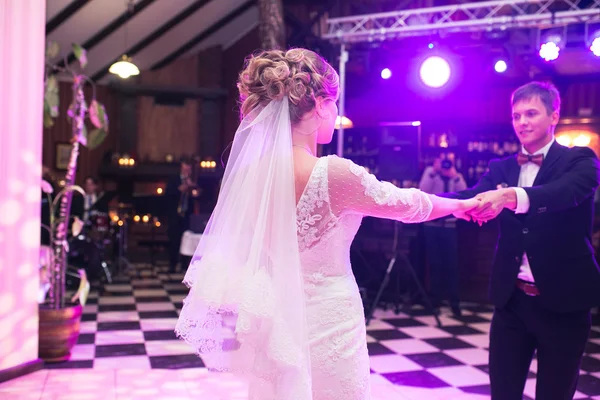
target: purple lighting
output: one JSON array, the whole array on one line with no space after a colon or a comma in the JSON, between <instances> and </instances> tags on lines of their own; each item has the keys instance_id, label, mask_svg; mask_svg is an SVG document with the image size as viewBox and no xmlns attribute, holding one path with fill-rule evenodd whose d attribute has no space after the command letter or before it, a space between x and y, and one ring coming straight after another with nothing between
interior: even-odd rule
<instances>
[{"instance_id":1,"label":"purple lighting","mask_svg":"<svg viewBox=\"0 0 600 400\"><path fill-rule=\"evenodd\" d=\"M600 57L600 37L598 37L594 39L590 47L590 49L592 52L596 57Z\"/></svg>"},{"instance_id":2,"label":"purple lighting","mask_svg":"<svg viewBox=\"0 0 600 400\"><path fill-rule=\"evenodd\" d=\"M389 79L391 77L392 73L390 69L388 68L384 68L381 72L381 77L384 79Z\"/></svg>"},{"instance_id":3,"label":"purple lighting","mask_svg":"<svg viewBox=\"0 0 600 400\"><path fill-rule=\"evenodd\" d=\"M540 57L544 59L546 61L552 61L556 60L559 56L560 49L558 45L553 41L548 41L540 46L540 50L539 53Z\"/></svg>"},{"instance_id":4,"label":"purple lighting","mask_svg":"<svg viewBox=\"0 0 600 400\"><path fill-rule=\"evenodd\" d=\"M420 68L420 76L422 81L428 86L435 88L439 88L445 85L449 80L451 73L450 65L446 60L438 56L433 56L426 59L422 64Z\"/></svg>"}]
</instances>

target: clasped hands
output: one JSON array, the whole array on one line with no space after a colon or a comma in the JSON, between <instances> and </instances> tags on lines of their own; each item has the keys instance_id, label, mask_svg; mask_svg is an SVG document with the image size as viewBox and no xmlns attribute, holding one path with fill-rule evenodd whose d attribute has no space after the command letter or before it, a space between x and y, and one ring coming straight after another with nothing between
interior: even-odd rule
<instances>
[{"instance_id":1,"label":"clasped hands","mask_svg":"<svg viewBox=\"0 0 600 400\"><path fill-rule=\"evenodd\" d=\"M510 188L505 188L498 184L497 189L481 193L477 195L472 199L464 200L461 205L461 209L452 214L458 218L478 223L480 226L484 223L496 218L504 208L515 210L516 206L516 193L514 189Z\"/></svg>"}]
</instances>

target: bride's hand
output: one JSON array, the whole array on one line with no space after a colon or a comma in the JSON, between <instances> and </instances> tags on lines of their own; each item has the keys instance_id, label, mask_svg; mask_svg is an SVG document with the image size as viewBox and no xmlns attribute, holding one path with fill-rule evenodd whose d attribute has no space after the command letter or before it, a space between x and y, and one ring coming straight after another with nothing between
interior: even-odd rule
<instances>
[{"instance_id":1,"label":"bride's hand","mask_svg":"<svg viewBox=\"0 0 600 400\"><path fill-rule=\"evenodd\" d=\"M481 203L479 199L473 198L466 200L462 200L459 202L459 206L457 210L452 214L457 218L462 219L467 221L471 221L472 219L471 215L469 214L471 210L477 209ZM481 221L477 221L480 225L481 225Z\"/></svg>"}]
</instances>

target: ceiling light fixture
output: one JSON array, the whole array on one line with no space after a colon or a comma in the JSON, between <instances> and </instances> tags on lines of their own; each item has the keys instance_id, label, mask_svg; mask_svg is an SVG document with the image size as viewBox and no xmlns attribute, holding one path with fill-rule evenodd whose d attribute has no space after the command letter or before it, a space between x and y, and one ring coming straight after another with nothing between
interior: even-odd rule
<instances>
[{"instance_id":1,"label":"ceiling light fixture","mask_svg":"<svg viewBox=\"0 0 600 400\"><path fill-rule=\"evenodd\" d=\"M139 75L140 71L138 67L133 63L131 57L129 57L124 53L120 60L112 64L109 69L109 72L118 76L123 79L127 79L131 76ZM129 14L133 14L134 8L134 0L128 0L127 6ZM125 44L124 48L127 49L127 29L128 21L124 27L124 40Z\"/></svg>"}]
</instances>

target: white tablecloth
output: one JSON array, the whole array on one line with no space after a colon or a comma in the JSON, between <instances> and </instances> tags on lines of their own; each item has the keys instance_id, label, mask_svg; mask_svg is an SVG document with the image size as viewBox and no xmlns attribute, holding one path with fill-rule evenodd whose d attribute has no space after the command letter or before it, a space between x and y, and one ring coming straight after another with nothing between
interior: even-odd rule
<instances>
[{"instance_id":1,"label":"white tablecloth","mask_svg":"<svg viewBox=\"0 0 600 400\"><path fill-rule=\"evenodd\" d=\"M202 234L198 234L188 230L183 233L180 249L180 254L186 256L193 256L195 251L202 236Z\"/></svg>"}]
</instances>

